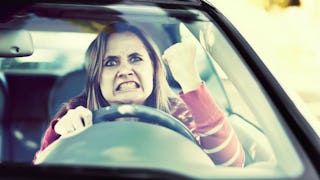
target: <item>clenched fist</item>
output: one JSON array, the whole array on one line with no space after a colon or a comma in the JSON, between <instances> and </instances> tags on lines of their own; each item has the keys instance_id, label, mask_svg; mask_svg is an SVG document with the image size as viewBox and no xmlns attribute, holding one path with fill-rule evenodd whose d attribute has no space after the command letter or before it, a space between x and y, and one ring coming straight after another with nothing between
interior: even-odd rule
<instances>
[{"instance_id":1,"label":"clenched fist","mask_svg":"<svg viewBox=\"0 0 320 180\"><path fill-rule=\"evenodd\" d=\"M86 128L92 125L92 112L88 109L82 106L79 106L74 109L71 109L55 124L54 129L57 134L63 135L71 133L75 133L80 132Z\"/></svg>"},{"instance_id":2,"label":"clenched fist","mask_svg":"<svg viewBox=\"0 0 320 180\"><path fill-rule=\"evenodd\" d=\"M174 78L180 85L181 86L184 93L191 91L198 88L199 87L201 83L201 79L197 70L195 62L196 62L196 53L197 49L196 45L195 45L190 42L180 42L182 43L177 43L171 46L165 50L162 56L163 60L167 63Z\"/></svg>"}]
</instances>

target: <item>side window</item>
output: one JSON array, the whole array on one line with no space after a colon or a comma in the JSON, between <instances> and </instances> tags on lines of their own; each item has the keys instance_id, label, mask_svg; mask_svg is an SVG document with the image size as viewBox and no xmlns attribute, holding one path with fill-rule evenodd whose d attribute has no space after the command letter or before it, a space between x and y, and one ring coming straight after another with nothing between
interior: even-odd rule
<instances>
[{"instance_id":1,"label":"side window","mask_svg":"<svg viewBox=\"0 0 320 180\"><path fill-rule=\"evenodd\" d=\"M261 127L256 118L256 117L248 106L248 105L240 94L238 90L233 83L228 77L225 73L216 62L213 62L214 65L218 75L221 80L222 83L228 98L232 112L237 114L247 121L260 129Z\"/></svg>"},{"instance_id":2,"label":"side window","mask_svg":"<svg viewBox=\"0 0 320 180\"><path fill-rule=\"evenodd\" d=\"M201 78L206 84L206 85L209 90L211 95L215 100L219 106L226 114L230 114L230 103L228 102L228 98L226 94L220 79L217 73L216 67L214 65L211 60L212 58L206 51L202 46L199 41L195 36L190 30L189 28L193 28L190 25L181 23L180 25L181 41L190 41L196 45L197 50L196 57L197 57L196 64L198 70Z\"/></svg>"}]
</instances>

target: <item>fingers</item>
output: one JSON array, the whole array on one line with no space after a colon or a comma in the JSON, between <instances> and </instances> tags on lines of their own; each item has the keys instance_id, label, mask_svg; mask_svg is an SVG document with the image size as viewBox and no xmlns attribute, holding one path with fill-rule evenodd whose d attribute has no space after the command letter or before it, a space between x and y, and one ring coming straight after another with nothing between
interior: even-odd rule
<instances>
[{"instance_id":1,"label":"fingers","mask_svg":"<svg viewBox=\"0 0 320 180\"><path fill-rule=\"evenodd\" d=\"M169 65L177 59L179 59L175 61L178 61L181 62L182 59L185 63L194 62L196 50L197 49L195 45L192 43L188 41L185 42L182 42L176 43L171 46L165 50L162 56L163 60Z\"/></svg>"},{"instance_id":2,"label":"fingers","mask_svg":"<svg viewBox=\"0 0 320 180\"><path fill-rule=\"evenodd\" d=\"M76 107L78 108L68 110L68 112L58 121L54 127L55 132L58 134L63 135L75 132L79 132L87 127L91 126L92 124L92 112L88 109L81 106Z\"/></svg>"},{"instance_id":3,"label":"fingers","mask_svg":"<svg viewBox=\"0 0 320 180\"><path fill-rule=\"evenodd\" d=\"M165 62L167 63L171 62L169 61L175 58L174 57L179 53L180 45L181 47L180 43L177 43L173 45L166 49L163 54L162 57Z\"/></svg>"},{"instance_id":4,"label":"fingers","mask_svg":"<svg viewBox=\"0 0 320 180\"><path fill-rule=\"evenodd\" d=\"M75 110L78 112L81 112L79 113L81 120L82 118L82 124L84 127L91 126L92 124L92 112L88 109L82 106L78 106Z\"/></svg>"}]
</instances>

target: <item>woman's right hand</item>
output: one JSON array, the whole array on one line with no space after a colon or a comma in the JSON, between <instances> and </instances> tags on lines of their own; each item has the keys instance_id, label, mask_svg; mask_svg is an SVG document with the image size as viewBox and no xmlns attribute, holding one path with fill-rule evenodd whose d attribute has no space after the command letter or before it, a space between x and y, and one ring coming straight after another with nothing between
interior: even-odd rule
<instances>
[{"instance_id":1,"label":"woman's right hand","mask_svg":"<svg viewBox=\"0 0 320 180\"><path fill-rule=\"evenodd\" d=\"M57 134L63 135L71 133L79 132L83 130L92 125L92 112L88 109L82 106L79 106L74 109L72 109L68 110L66 114L61 118L60 118L56 124L55 123L54 129Z\"/></svg>"}]
</instances>

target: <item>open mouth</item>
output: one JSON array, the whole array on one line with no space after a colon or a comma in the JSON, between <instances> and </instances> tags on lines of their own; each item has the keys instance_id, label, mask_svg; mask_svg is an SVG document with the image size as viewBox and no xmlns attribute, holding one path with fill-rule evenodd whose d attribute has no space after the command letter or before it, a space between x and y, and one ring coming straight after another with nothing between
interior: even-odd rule
<instances>
[{"instance_id":1,"label":"open mouth","mask_svg":"<svg viewBox=\"0 0 320 180\"><path fill-rule=\"evenodd\" d=\"M117 86L116 91L125 91L132 90L140 88L140 85L137 83L133 81L129 81L131 82L125 82L121 83Z\"/></svg>"}]
</instances>

